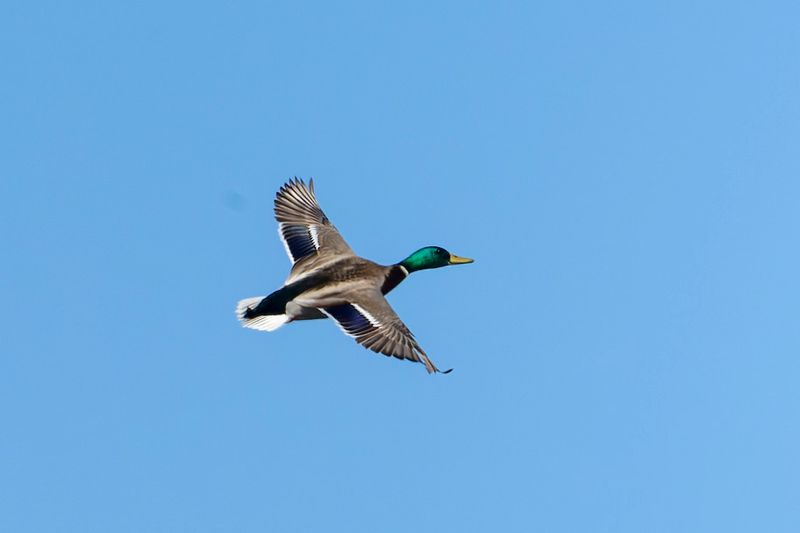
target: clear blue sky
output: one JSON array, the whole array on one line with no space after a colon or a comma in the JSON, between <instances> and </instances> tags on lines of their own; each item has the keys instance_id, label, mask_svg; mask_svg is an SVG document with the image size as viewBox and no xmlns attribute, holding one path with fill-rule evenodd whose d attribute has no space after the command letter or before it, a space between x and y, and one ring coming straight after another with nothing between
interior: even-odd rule
<instances>
[{"instance_id":1,"label":"clear blue sky","mask_svg":"<svg viewBox=\"0 0 800 533\"><path fill-rule=\"evenodd\" d=\"M544 3L294 3L31 2L4 5L0 19L0 222L3 256L0 262L0 530L10 532L376 532L800 532L800 283L800 45L795 2L564 2ZM237 299L267 293L283 282L289 267L270 210L276 188L292 176L315 177L321 205L358 253L379 262L394 262L422 245L436 244L477 260L473 265L414 274L389 300L437 364L456 370L448 376L427 376L423 367L370 354L326 321L289 325L272 334L241 329L232 312Z\"/></svg>"}]
</instances>

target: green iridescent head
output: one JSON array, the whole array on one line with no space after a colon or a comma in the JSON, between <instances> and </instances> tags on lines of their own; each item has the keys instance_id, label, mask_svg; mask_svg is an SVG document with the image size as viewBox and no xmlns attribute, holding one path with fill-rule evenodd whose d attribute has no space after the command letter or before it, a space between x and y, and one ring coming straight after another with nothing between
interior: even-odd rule
<instances>
[{"instance_id":1,"label":"green iridescent head","mask_svg":"<svg viewBox=\"0 0 800 533\"><path fill-rule=\"evenodd\" d=\"M399 264L405 268L409 273L420 270L433 268L437 268L449 265L472 263L473 259L466 258L457 256L440 247L434 246L429 246L420 249L410 255Z\"/></svg>"}]
</instances>

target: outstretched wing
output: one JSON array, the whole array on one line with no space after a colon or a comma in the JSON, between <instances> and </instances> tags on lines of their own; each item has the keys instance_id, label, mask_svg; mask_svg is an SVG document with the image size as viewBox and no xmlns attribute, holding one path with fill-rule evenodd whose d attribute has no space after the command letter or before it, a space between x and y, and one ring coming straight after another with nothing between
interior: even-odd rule
<instances>
[{"instance_id":1,"label":"outstretched wing","mask_svg":"<svg viewBox=\"0 0 800 533\"><path fill-rule=\"evenodd\" d=\"M375 290L352 302L320 309L337 322L344 333L354 338L358 343L375 352L394 357L423 363L429 373L440 372L417 342L409 329L400 319L380 292Z\"/></svg>"},{"instance_id":2,"label":"outstretched wing","mask_svg":"<svg viewBox=\"0 0 800 533\"><path fill-rule=\"evenodd\" d=\"M312 179L307 186L301 179L294 178L282 186L278 192L274 203L275 217L279 224L279 233L291 261L295 263L308 256L318 253L329 253L341 255L354 255L352 250L329 220L320 207L316 199Z\"/></svg>"}]
</instances>

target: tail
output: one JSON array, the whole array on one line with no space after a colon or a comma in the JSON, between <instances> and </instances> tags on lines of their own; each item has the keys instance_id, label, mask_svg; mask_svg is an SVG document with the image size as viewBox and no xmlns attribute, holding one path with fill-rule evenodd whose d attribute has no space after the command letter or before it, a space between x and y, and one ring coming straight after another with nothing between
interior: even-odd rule
<instances>
[{"instance_id":1,"label":"tail","mask_svg":"<svg viewBox=\"0 0 800 533\"><path fill-rule=\"evenodd\" d=\"M264 331L274 331L289 321L289 317L285 314L267 315L256 315L252 313L253 309L266 297L263 296L244 299L238 302L236 310L237 317L244 327Z\"/></svg>"}]
</instances>

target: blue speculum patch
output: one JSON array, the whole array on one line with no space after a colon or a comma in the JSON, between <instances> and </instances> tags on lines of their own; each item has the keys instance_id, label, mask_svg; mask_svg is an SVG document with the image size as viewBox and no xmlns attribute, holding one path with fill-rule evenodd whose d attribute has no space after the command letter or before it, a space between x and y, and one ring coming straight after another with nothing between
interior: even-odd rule
<instances>
[{"instance_id":1,"label":"blue speculum patch","mask_svg":"<svg viewBox=\"0 0 800 533\"><path fill-rule=\"evenodd\" d=\"M373 327L369 320L365 317L351 304L343 304L341 305L326 308L326 310L347 332L353 335L357 335L366 331Z\"/></svg>"},{"instance_id":2,"label":"blue speculum patch","mask_svg":"<svg viewBox=\"0 0 800 533\"><path fill-rule=\"evenodd\" d=\"M295 261L308 255L316 251L313 240L307 228L303 226L287 226L284 231L284 236L288 247Z\"/></svg>"}]
</instances>

